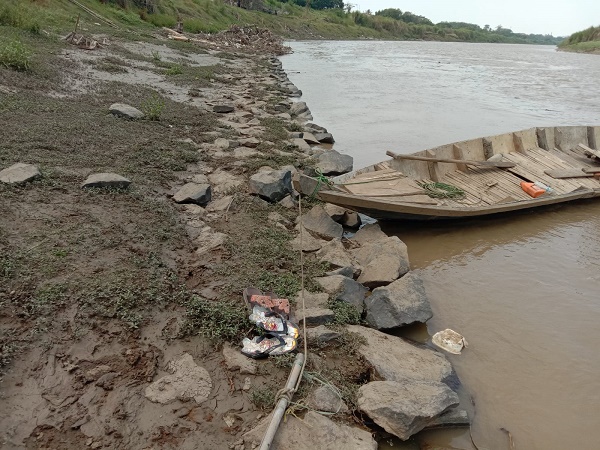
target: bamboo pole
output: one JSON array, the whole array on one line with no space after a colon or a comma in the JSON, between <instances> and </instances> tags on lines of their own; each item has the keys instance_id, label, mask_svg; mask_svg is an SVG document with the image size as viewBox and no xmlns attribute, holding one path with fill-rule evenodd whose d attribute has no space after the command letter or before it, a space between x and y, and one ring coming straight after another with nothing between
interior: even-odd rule
<instances>
[{"instance_id":1,"label":"bamboo pole","mask_svg":"<svg viewBox=\"0 0 600 450\"><path fill-rule=\"evenodd\" d=\"M276 406L270 423L265 433L259 450L268 450L270 449L280 423L288 405L301 372L304 361L304 354L299 353L296 357L285 387L280 393L280 397Z\"/></svg>"},{"instance_id":2,"label":"bamboo pole","mask_svg":"<svg viewBox=\"0 0 600 450\"><path fill-rule=\"evenodd\" d=\"M399 155L394 153L390 151L386 151L386 155L398 160L413 160L431 162L437 162L461 164L492 167L505 168L515 167L516 163L508 161L485 161L465 160L442 158L427 157L412 155Z\"/></svg>"}]
</instances>

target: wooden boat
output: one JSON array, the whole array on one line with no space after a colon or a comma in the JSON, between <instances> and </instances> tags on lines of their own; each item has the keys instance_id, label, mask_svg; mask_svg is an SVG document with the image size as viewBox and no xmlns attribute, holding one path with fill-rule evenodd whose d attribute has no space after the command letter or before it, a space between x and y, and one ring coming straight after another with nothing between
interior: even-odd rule
<instances>
[{"instance_id":1,"label":"wooden boat","mask_svg":"<svg viewBox=\"0 0 600 450\"><path fill-rule=\"evenodd\" d=\"M391 220L405 219L416 220L451 219L477 217L533 208L600 196L600 126L537 128L453 143L415 153L407 156L399 156L357 171L333 178L326 182L322 179L300 175L294 178L295 189L306 195L314 195L323 201L363 213L376 219ZM438 186L429 183L443 183L463 192L457 198L435 198L423 187ZM553 190L535 198L525 192L521 185L522 181L542 183Z\"/></svg>"}]
</instances>

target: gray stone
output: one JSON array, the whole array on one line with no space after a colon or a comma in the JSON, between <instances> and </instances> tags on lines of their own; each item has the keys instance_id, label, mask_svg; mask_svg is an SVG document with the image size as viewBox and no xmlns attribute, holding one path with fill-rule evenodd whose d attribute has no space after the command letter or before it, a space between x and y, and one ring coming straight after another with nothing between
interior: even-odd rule
<instances>
[{"instance_id":1,"label":"gray stone","mask_svg":"<svg viewBox=\"0 0 600 450\"><path fill-rule=\"evenodd\" d=\"M327 129L323 127L313 123L307 123L304 127L307 131L315 133L328 133Z\"/></svg>"},{"instance_id":2,"label":"gray stone","mask_svg":"<svg viewBox=\"0 0 600 450\"><path fill-rule=\"evenodd\" d=\"M136 108L126 104L120 103L113 103L109 108L109 112L114 115L120 117L132 120L144 118L144 113Z\"/></svg>"},{"instance_id":3,"label":"gray stone","mask_svg":"<svg viewBox=\"0 0 600 450\"><path fill-rule=\"evenodd\" d=\"M213 111L216 113L222 113L220 114L226 113L230 113L234 111L234 106L228 105L216 105L213 107Z\"/></svg>"},{"instance_id":4,"label":"gray stone","mask_svg":"<svg viewBox=\"0 0 600 450\"><path fill-rule=\"evenodd\" d=\"M289 132L289 134L288 134L291 139L301 139L303 134L302 132Z\"/></svg>"},{"instance_id":5,"label":"gray stone","mask_svg":"<svg viewBox=\"0 0 600 450\"><path fill-rule=\"evenodd\" d=\"M325 308L306 308L305 310L299 309L296 314L298 319L299 325L306 321L306 326L314 326L323 325L329 323L334 320L335 316L333 311L329 309Z\"/></svg>"},{"instance_id":6,"label":"gray stone","mask_svg":"<svg viewBox=\"0 0 600 450\"><path fill-rule=\"evenodd\" d=\"M424 428L433 420L449 409L459 404L458 396L445 384L433 381L419 381L406 379L395 381L377 381L361 386L358 395L358 407L379 425L387 431L403 440L407 439Z\"/></svg>"},{"instance_id":7,"label":"gray stone","mask_svg":"<svg viewBox=\"0 0 600 450\"><path fill-rule=\"evenodd\" d=\"M364 309L364 302L365 296L368 291L364 286L350 278L339 275L333 275L331 276L315 278L315 281L321 285L325 292L329 293L332 299L338 301L342 301L351 304L357 308L360 313L362 313Z\"/></svg>"},{"instance_id":8,"label":"gray stone","mask_svg":"<svg viewBox=\"0 0 600 450\"><path fill-rule=\"evenodd\" d=\"M357 281L370 288L373 288L386 285L394 281L405 274L410 270L408 258L408 252L407 247L397 236L393 236L383 239L366 243L361 247L350 252L362 269L361 274Z\"/></svg>"},{"instance_id":9,"label":"gray stone","mask_svg":"<svg viewBox=\"0 0 600 450\"><path fill-rule=\"evenodd\" d=\"M239 145L244 147L251 148L256 148L261 142L259 139L252 137L248 138L238 140Z\"/></svg>"},{"instance_id":10,"label":"gray stone","mask_svg":"<svg viewBox=\"0 0 600 450\"><path fill-rule=\"evenodd\" d=\"M380 226L376 223L364 225L353 237L352 240L362 246L371 243L375 242L382 239L387 239L388 236L381 230Z\"/></svg>"},{"instance_id":11,"label":"gray stone","mask_svg":"<svg viewBox=\"0 0 600 450\"><path fill-rule=\"evenodd\" d=\"M187 353L183 353L181 357L168 363L167 370L170 374L162 377L146 387L144 395L149 400L156 403L167 404L177 400L186 401L193 400L197 403L201 403L208 399L212 388L212 384L209 373L202 367L196 364L191 355Z\"/></svg>"},{"instance_id":12,"label":"gray stone","mask_svg":"<svg viewBox=\"0 0 600 450\"><path fill-rule=\"evenodd\" d=\"M346 251L340 239L335 238L324 244L316 254L320 261L326 263L335 268L340 268L353 267L357 265L351 256Z\"/></svg>"},{"instance_id":13,"label":"gray stone","mask_svg":"<svg viewBox=\"0 0 600 450\"><path fill-rule=\"evenodd\" d=\"M291 195L289 195L285 197L285 198L278 202L281 206L287 209L292 209L297 207L297 202L293 199Z\"/></svg>"},{"instance_id":14,"label":"gray stone","mask_svg":"<svg viewBox=\"0 0 600 450\"><path fill-rule=\"evenodd\" d=\"M249 184L250 192L258 195L262 198L272 202L276 202L282 200L284 197L292 192L291 177L291 172L288 170L272 170L270 171L262 171L251 176Z\"/></svg>"},{"instance_id":15,"label":"gray stone","mask_svg":"<svg viewBox=\"0 0 600 450\"><path fill-rule=\"evenodd\" d=\"M298 120L304 121L313 120L313 118L312 114L308 111L305 112L300 114L296 116Z\"/></svg>"},{"instance_id":16,"label":"gray stone","mask_svg":"<svg viewBox=\"0 0 600 450\"><path fill-rule=\"evenodd\" d=\"M353 158L349 155L342 154L334 150L330 150L321 154L316 157L316 167L325 175L337 175L351 172L353 168Z\"/></svg>"},{"instance_id":17,"label":"gray stone","mask_svg":"<svg viewBox=\"0 0 600 450\"><path fill-rule=\"evenodd\" d=\"M219 148L223 149L227 149L230 147L230 143L229 140L222 138L218 138L214 141L214 145Z\"/></svg>"},{"instance_id":18,"label":"gray stone","mask_svg":"<svg viewBox=\"0 0 600 450\"><path fill-rule=\"evenodd\" d=\"M314 328L307 328L307 338L310 343L313 343L319 346L324 346L331 343L336 343L340 339L341 335L340 333L330 329L323 325L321 325Z\"/></svg>"},{"instance_id":19,"label":"gray stone","mask_svg":"<svg viewBox=\"0 0 600 450\"><path fill-rule=\"evenodd\" d=\"M279 450L328 450L332 449L355 450L377 450L377 444L370 432L357 428L335 423L330 419L313 411L308 411L302 420L290 414L286 421L282 422L273 441L272 448ZM243 435L244 441L248 446L259 446L273 415L268 415L254 429Z\"/></svg>"},{"instance_id":20,"label":"gray stone","mask_svg":"<svg viewBox=\"0 0 600 450\"><path fill-rule=\"evenodd\" d=\"M13 165L0 171L0 182L10 184L16 184L25 183L33 180L41 176L39 169L34 165L21 163L17 163Z\"/></svg>"},{"instance_id":21,"label":"gray stone","mask_svg":"<svg viewBox=\"0 0 600 450\"><path fill-rule=\"evenodd\" d=\"M305 152L305 153L310 151L311 149L310 145L303 139L300 138L296 138L291 140L292 144L298 147L300 151Z\"/></svg>"},{"instance_id":22,"label":"gray stone","mask_svg":"<svg viewBox=\"0 0 600 450\"><path fill-rule=\"evenodd\" d=\"M284 120L291 120L292 118L292 116L288 113L280 113L275 116L276 117L280 118Z\"/></svg>"},{"instance_id":23,"label":"gray stone","mask_svg":"<svg viewBox=\"0 0 600 450\"><path fill-rule=\"evenodd\" d=\"M213 201L205 208L209 212L219 212L226 211L230 206L233 200L233 196L227 196L215 201Z\"/></svg>"},{"instance_id":24,"label":"gray stone","mask_svg":"<svg viewBox=\"0 0 600 450\"><path fill-rule=\"evenodd\" d=\"M434 419L427 424L426 429L436 428L451 427L467 427L471 425L471 422L468 415L467 411L458 408L454 408L447 411Z\"/></svg>"},{"instance_id":25,"label":"gray stone","mask_svg":"<svg viewBox=\"0 0 600 450\"><path fill-rule=\"evenodd\" d=\"M128 187L131 183L131 181L117 174L111 173L96 173L88 176L81 186L83 188L107 188L124 189Z\"/></svg>"},{"instance_id":26,"label":"gray stone","mask_svg":"<svg viewBox=\"0 0 600 450\"><path fill-rule=\"evenodd\" d=\"M254 149L246 147L237 147L233 152L233 156L237 159L244 159L256 156L261 154L260 152Z\"/></svg>"},{"instance_id":27,"label":"gray stone","mask_svg":"<svg viewBox=\"0 0 600 450\"><path fill-rule=\"evenodd\" d=\"M324 239L329 240L342 237L343 233L343 227L339 224L333 221L322 206L314 206L308 213L303 215L300 219L301 224L308 230L315 235Z\"/></svg>"},{"instance_id":28,"label":"gray stone","mask_svg":"<svg viewBox=\"0 0 600 450\"><path fill-rule=\"evenodd\" d=\"M186 212L194 216L198 216L200 218L204 217L206 213L206 210L202 207L198 205L192 204L185 204L184 207Z\"/></svg>"},{"instance_id":29,"label":"gray stone","mask_svg":"<svg viewBox=\"0 0 600 450\"><path fill-rule=\"evenodd\" d=\"M225 360L226 367L230 370L239 370L241 374L249 374L254 375L257 371L257 365L256 361L243 355L239 350L232 347L229 343L225 343L223 349L223 356Z\"/></svg>"},{"instance_id":30,"label":"gray stone","mask_svg":"<svg viewBox=\"0 0 600 450\"><path fill-rule=\"evenodd\" d=\"M194 243L196 247L195 253L199 256L207 253L221 246L226 242L227 236L225 233L216 232L207 226L202 229L198 236L194 239Z\"/></svg>"},{"instance_id":31,"label":"gray stone","mask_svg":"<svg viewBox=\"0 0 600 450\"><path fill-rule=\"evenodd\" d=\"M213 173L208 175L209 181L213 187L213 191L217 193L226 193L242 185L244 182L242 178L234 175L222 170L218 170Z\"/></svg>"},{"instance_id":32,"label":"gray stone","mask_svg":"<svg viewBox=\"0 0 600 450\"><path fill-rule=\"evenodd\" d=\"M338 269L327 272L326 271L326 276L339 275L352 279L354 276L356 269L353 267L343 267Z\"/></svg>"},{"instance_id":33,"label":"gray stone","mask_svg":"<svg viewBox=\"0 0 600 450\"><path fill-rule=\"evenodd\" d=\"M420 277L411 272L387 286L374 289L371 296L365 299L366 321L371 327L378 329L389 329L403 326L418 322L424 323L431 318L433 314Z\"/></svg>"},{"instance_id":34,"label":"gray stone","mask_svg":"<svg viewBox=\"0 0 600 450\"><path fill-rule=\"evenodd\" d=\"M332 385L323 385L318 387L309 394L307 401L307 406L321 412L328 412L336 414L339 413L345 413L349 411L347 406L342 400L340 391Z\"/></svg>"},{"instance_id":35,"label":"gray stone","mask_svg":"<svg viewBox=\"0 0 600 450\"><path fill-rule=\"evenodd\" d=\"M304 252L313 252L317 251L321 249L323 244L326 242L315 238L304 227L302 235L299 233L290 243L293 249L298 251L300 250Z\"/></svg>"},{"instance_id":36,"label":"gray stone","mask_svg":"<svg viewBox=\"0 0 600 450\"><path fill-rule=\"evenodd\" d=\"M308 144L319 144L319 142L313 134L308 132L304 132L303 135L302 139Z\"/></svg>"},{"instance_id":37,"label":"gray stone","mask_svg":"<svg viewBox=\"0 0 600 450\"><path fill-rule=\"evenodd\" d=\"M346 209L342 207L332 204L328 203L324 205L324 209L335 222L340 223L341 223L343 219L346 212Z\"/></svg>"},{"instance_id":38,"label":"gray stone","mask_svg":"<svg viewBox=\"0 0 600 450\"><path fill-rule=\"evenodd\" d=\"M320 143L333 144L335 143L335 141L332 134L328 133L315 133L314 136Z\"/></svg>"},{"instance_id":39,"label":"gray stone","mask_svg":"<svg viewBox=\"0 0 600 450\"><path fill-rule=\"evenodd\" d=\"M325 293L312 293L306 290L300 291L295 295L294 299L298 309L302 308L302 294L304 294L304 303L307 308L326 308L329 297L329 294Z\"/></svg>"},{"instance_id":40,"label":"gray stone","mask_svg":"<svg viewBox=\"0 0 600 450\"><path fill-rule=\"evenodd\" d=\"M290 107L289 111L290 115L295 116L299 115L309 110L309 109L306 103L301 101L302 102L294 102Z\"/></svg>"},{"instance_id":41,"label":"gray stone","mask_svg":"<svg viewBox=\"0 0 600 450\"><path fill-rule=\"evenodd\" d=\"M347 327L348 331L356 333L366 339L366 344L361 345L357 351L371 364L374 379L390 381L401 381L405 379L410 379L441 382L448 378L452 375L452 367L444 355L427 347L415 345L404 339L383 333L374 329L352 325Z\"/></svg>"},{"instance_id":42,"label":"gray stone","mask_svg":"<svg viewBox=\"0 0 600 450\"><path fill-rule=\"evenodd\" d=\"M210 185L206 184L187 183L174 194L172 198L176 203L191 203L203 206L207 205L210 201L212 196L212 189Z\"/></svg>"}]
</instances>

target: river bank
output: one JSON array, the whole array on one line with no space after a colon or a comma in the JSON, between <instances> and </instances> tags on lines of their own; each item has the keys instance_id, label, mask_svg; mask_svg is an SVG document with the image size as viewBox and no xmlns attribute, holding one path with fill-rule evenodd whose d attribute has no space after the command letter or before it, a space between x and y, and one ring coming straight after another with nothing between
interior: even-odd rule
<instances>
[{"instance_id":1,"label":"river bank","mask_svg":"<svg viewBox=\"0 0 600 450\"><path fill-rule=\"evenodd\" d=\"M0 92L2 128L1 170L18 163L35 165L32 182L1 184L1 357L3 410L0 414L1 442L6 448L251 448L261 433L249 433L269 411L292 363L289 355L254 362L238 353L240 340L254 332L240 295L250 285L290 298L299 319L298 300L302 282L297 245L307 245L305 269L308 309L304 318L311 326L308 377L296 398L295 415L307 408L337 413L334 422L320 415L311 420L330 438L345 439L357 449L377 446L364 424L377 428L360 411L405 439L460 402L448 385L458 385L449 362L438 352L357 324L362 313L378 329L376 314L392 314L395 327L427 320L431 313L419 279L411 274L405 245L371 225L350 240L343 238L341 221L356 229L358 217L305 200L305 214L300 220L289 182L294 170L317 166L325 172L348 170L348 161L333 151L317 149L315 139L332 140L319 126L307 125L311 115L306 106L289 100L301 94L288 82L279 62L264 55L265 49L237 47L236 53L223 51L232 44L175 42L162 33L139 41L107 34L83 36L99 46L88 51L56 37L21 37L34 51L29 71L2 67ZM426 417L388 425L378 399L392 399L409 386L414 386L415 401L399 406L408 419L428 410ZM112 173L127 179L100 189L81 188L96 173ZM366 301L366 285L374 290L386 311L379 311ZM388 250L390 263L381 269L373 261ZM307 425L290 418L289 430ZM326 444L305 441L303 445L326 449ZM289 433L304 440L307 434L296 430ZM140 114L145 117L127 121L127 114ZM304 226L305 237L300 241L297 226ZM411 304L398 302L408 291ZM464 412L451 420L465 423ZM361 418L362 428L349 427Z\"/></svg>"}]
</instances>

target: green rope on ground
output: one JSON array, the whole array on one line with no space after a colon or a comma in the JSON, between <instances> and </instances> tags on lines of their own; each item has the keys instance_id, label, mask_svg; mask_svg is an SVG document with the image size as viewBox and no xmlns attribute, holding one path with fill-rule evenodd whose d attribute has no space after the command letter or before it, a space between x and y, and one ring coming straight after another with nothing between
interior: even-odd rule
<instances>
[{"instance_id":1,"label":"green rope on ground","mask_svg":"<svg viewBox=\"0 0 600 450\"><path fill-rule=\"evenodd\" d=\"M436 182L417 182L418 185L425 190L426 195L432 198L447 198L451 199L464 198L466 194L465 195L465 191L455 186L444 183Z\"/></svg>"},{"instance_id":2,"label":"green rope on ground","mask_svg":"<svg viewBox=\"0 0 600 450\"><path fill-rule=\"evenodd\" d=\"M325 176L323 174L320 169L315 169L316 175L317 173L316 177L314 177L317 181L317 185L316 185L314 190L310 196L313 199L318 192L321 186L324 184L330 187L334 184Z\"/></svg>"}]
</instances>

